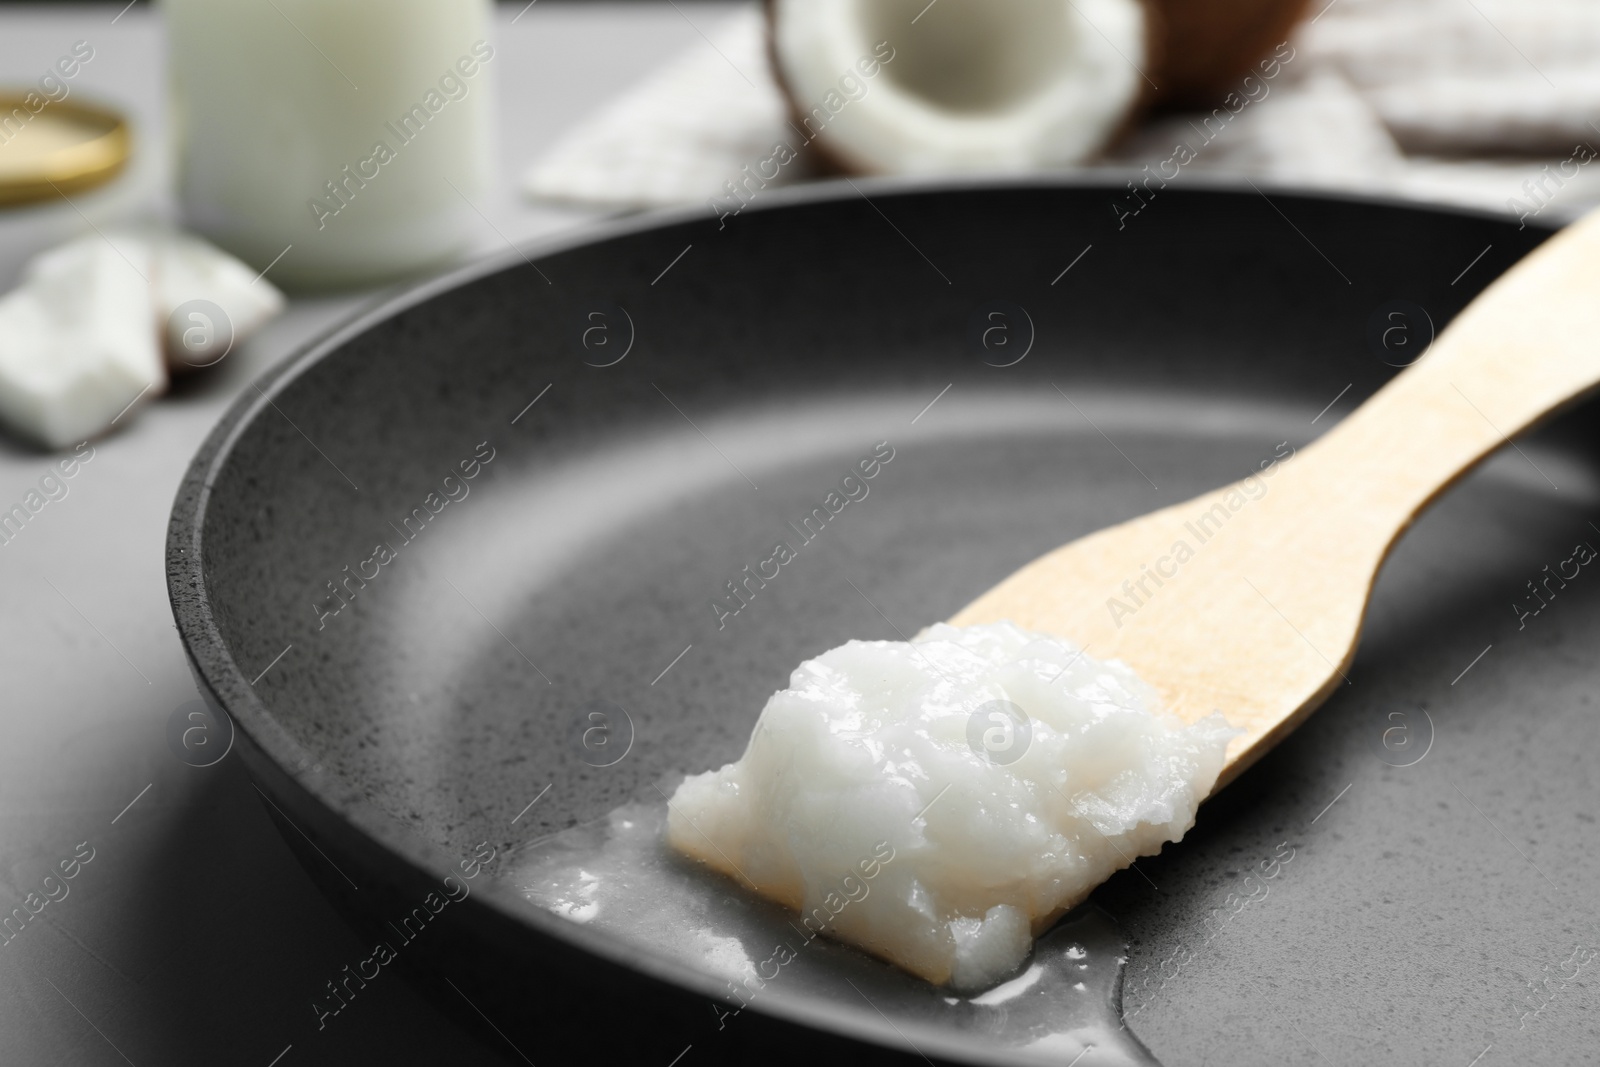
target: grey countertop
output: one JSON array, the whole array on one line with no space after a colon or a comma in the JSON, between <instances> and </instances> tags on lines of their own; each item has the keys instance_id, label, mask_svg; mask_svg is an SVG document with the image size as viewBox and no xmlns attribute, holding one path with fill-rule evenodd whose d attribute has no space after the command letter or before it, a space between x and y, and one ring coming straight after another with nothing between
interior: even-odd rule
<instances>
[{"instance_id":1,"label":"grey countertop","mask_svg":"<svg viewBox=\"0 0 1600 1067\"><path fill-rule=\"evenodd\" d=\"M7 914L45 887L57 897L0 950L0 1062L7 1064L339 1064L377 1062L522 1063L488 1026L466 1028L401 982L387 983L319 1033L310 1004L330 975L362 948L292 859L235 758L202 768L182 763L167 742L169 719L196 694L168 608L162 559L168 512L181 472L225 407L262 371L372 297L359 294L293 301L287 313L217 366L148 406L122 431L94 444L94 457L0 555L0 910ZM511 181L550 139L682 48L705 47L699 35L728 9L720 6L546 3L498 10L499 189L486 209L499 233L514 242L587 222L584 212L534 208L516 198ZM110 5L10 7L0 12L0 83L30 82L76 40L90 40L97 54L79 78L79 89L132 110L140 128L140 181L157 211L163 208L163 41L158 11ZM0 438L0 502L18 502L49 469L53 458ZM11 278L32 249L0 215L0 278ZM44 883L62 861L92 852L71 881Z\"/></svg>"}]
</instances>

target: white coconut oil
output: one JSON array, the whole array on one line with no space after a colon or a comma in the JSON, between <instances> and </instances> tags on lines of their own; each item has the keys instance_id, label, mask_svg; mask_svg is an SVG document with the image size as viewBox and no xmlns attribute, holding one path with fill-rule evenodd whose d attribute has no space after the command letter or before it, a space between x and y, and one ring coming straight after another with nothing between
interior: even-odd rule
<instances>
[{"instance_id":1,"label":"white coconut oil","mask_svg":"<svg viewBox=\"0 0 1600 1067\"><path fill-rule=\"evenodd\" d=\"M931 982L969 990L990 985L1017 971L1038 935L1115 871L1183 836L1220 773L1231 730L1218 714L1189 726L1160 710L1153 693L1121 662L1096 662L1065 641L1000 623L964 628L936 624L910 642L852 641L804 663L767 703L741 760L684 781L669 803L668 838L672 846L800 913L802 922L882 957Z\"/></svg>"}]
</instances>

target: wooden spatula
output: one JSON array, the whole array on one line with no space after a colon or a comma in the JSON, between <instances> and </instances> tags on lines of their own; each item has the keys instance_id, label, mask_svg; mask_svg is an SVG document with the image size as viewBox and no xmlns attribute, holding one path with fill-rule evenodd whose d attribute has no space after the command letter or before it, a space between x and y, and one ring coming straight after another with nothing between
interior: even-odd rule
<instances>
[{"instance_id":1,"label":"wooden spatula","mask_svg":"<svg viewBox=\"0 0 1600 1067\"><path fill-rule=\"evenodd\" d=\"M1242 733L1230 746L1219 789L1265 753L1342 685L1357 646L1366 605L1378 570L1402 531L1444 490L1512 437L1600 386L1600 212L1557 234L1496 281L1451 323L1426 354L1310 447L1246 481L1092 534L1053 551L1011 575L949 620L959 626L1004 620L1072 640L1095 659L1122 658L1159 692L1167 708L1189 723L1217 709Z\"/></svg>"}]
</instances>

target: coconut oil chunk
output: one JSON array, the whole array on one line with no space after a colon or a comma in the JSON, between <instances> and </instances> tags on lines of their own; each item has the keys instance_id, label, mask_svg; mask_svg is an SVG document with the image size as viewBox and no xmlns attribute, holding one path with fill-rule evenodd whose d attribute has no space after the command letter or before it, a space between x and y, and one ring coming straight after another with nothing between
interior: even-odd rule
<instances>
[{"instance_id":1,"label":"coconut oil chunk","mask_svg":"<svg viewBox=\"0 0 1600 1067\"><path fill-rule=\"evenodd\" d=\"M1003 623L969 627L933 626L910 641L851 641L804 663L767 703L741 759L683 782L668 805L670 845L798 912L808 931L824 931L936 983L973 991L1009 977L1027 957L1033 939L1117 870L1183 836L1220 773L1232 729L1216 714L1189 726L1159 708L1154 693L1121 662L1096 662L1070 643Z\"/></svg>"}]
</instances>

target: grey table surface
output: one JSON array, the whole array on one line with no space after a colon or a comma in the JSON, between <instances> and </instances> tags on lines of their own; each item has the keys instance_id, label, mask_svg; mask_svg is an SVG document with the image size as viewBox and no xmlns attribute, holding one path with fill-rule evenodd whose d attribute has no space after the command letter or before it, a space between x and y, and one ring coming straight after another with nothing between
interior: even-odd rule
<instances>
[{"instance_id":1,"label":"grey table surface","mask_svg":"<svg viewBox=\"0 0 1600 1067\"><path fill-rule=\"evenodd\" d=\"M293 301L284 315L214 368L153 403L119 433L95 443L94 459L0 553L0 907L6 915L76 850L94 857L19 935L0 946L0 1064L120 1064L522 1063L488 1026L468 1029L402 982L390 982L319 1032L310 1004L325 980L362 947L293 860L235 758L201 769L179 761L166 740L172 712L197 697L165 596L163 550L169 508L181 474L207 432L247 383L309 339L372 299L371 292ZM514 193L514 177L558 134L682 49L707 46L699 34L728 12L727 5L563 4L549 1L497 11L498 189L484 208L499 234L486 234L482 251L590 222L588 214L526 205ZM170 208L163 190L165 56L159 12L112 4L0 9L0 83L30 83L76 40L91 40L96 53L76 87L132 111L156 210ZM49 468L53 458L0 438L0 502L19 501ZM30 251L0 217L0 278L11 278Z\"/></svg>"}]
</instances>

